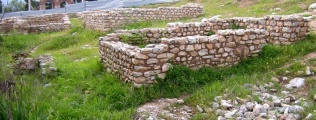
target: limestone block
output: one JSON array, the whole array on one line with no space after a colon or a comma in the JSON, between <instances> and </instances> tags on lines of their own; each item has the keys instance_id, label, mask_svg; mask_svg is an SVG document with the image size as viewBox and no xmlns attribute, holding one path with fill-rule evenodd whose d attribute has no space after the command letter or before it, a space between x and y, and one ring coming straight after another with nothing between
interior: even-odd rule
<instances>
[{"instance_id":1,"label":"limestone block","mask_svg":"<svg viewBox=\"0 0 316 120\"><path fill-rule=\"evenodd\" d=\"M198 50L198 54L201 56L207 55L208 53L208 49L203 49L199 51Z\"/></svg>"},{"instance_id":2,"label":"limestone block","mask_svg":"<svg viewBox=\"0 0 316 120\"><path fill-rule=\"evenodd\" d=\"M135 57L139 59L146 59L150 58L146 55L138 53L138 55L137 53Z\"/></svg>"},{"instance_id":3,"label":"limestone block","mask_svg":"<svg viewBox=\"0 0 316 120\"><path fill-rule=\"evenodd\" d=\"M283 27L282 30L282 32L292 32L292 29L288 27Z\"/></svg>"},{"instance_id":4,"label":"limestone block","mask_svg":"<svg viewBox=\"0 0 316 120\"><path fill-rule=\"evenodd\" d=\"M194 46L192 45L187 45L186 51L190 52L191 51L195 50Z\"/></svg>"},{"instance_id":5,"label":"limestone block","mask_svg":"<svg viewBox=\"0 0 316 120\"><path fill-rule=\"evenodd\" d=\"M186 56L188 54L186 52L182 51L181 51L177 54L180 56Z\"/></svg>"},{"instance_id":6,"label":"limestone block","mask_svg":"<svg viewBox=\"0 0 316 120\"><path fill-rule=\"evenodd\" d=\"M165 72L169 70L170 67L171 69L172 65L169 63L165 63L162 67L162 72Z\"/></svg>"},{"instance_id":7,"label":"limestone block","mask_svg":"<svg viewBox=\"0 0 316 120\"><path fill-rule=\"evenodd\" d=\"M136 77L132 80L134 80L134 82L140 84L146 81L146 78L144 77Z\"/></svg>"},{"instance_id":8,"label":"limestone block","mask_svg":"<svg viewBox=\"0 0 316 120\"><path fill-rule=\"evenodd\" d=\"M135 77L139 77L143 75L143 73L139 72L133 72L133 76Z\"/></svg>"},{"instance_id":9,"label":"limestone block","mask_svg":"<svg viewBox=\"0 0 316 120\"><path fill-rule=\"evenodd\" d=\"M151 67L138 66L134 66L134 70L139 71L143 71L151 69L149 68Z\"/></svg>"},{"instance_id":10,"label":"limestone block","mask_svg":"<svg viewBox=\"0 0 316 120\"><path fill-rule=\"evenodd\" d=\"M253 40L257 38L256 35L249 35L249 39Z\"/></svg>"},{"instance_id":11,"label":"limestone block","mask_svg":"<svg viewBox=\"0 0 316 120\"><path fill-rule=\"evenodd\" d=\"M226 46L231 48L236 47L236 43L234 42L230 42L226 44Z\"/></svg>"},{"instance_id":12,"label":"limestone block","mask_svg":"<svg viewBox=\"0 0 316 120\"><path fill-rule=\"evenodd\" d=\"M181 50L178 48L174 48L169 51L173 53L177 53Z\"/></svg>"},{"instance_id":13,"label":"limestone block","mask_svg":"<svg viewBox=\"0 0 316 120\"><path fill-rule=\"evenodd\" d=\"M154 64L158 63L158 59L154 58L151 58L147 60L147 64Z\"/></svg>"}]
</instances>

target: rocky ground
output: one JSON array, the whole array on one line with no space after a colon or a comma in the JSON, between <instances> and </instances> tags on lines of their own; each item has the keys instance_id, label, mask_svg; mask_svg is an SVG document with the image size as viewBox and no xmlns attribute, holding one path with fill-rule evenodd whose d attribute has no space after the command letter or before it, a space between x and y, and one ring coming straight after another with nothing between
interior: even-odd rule
<instances>
[{"instance_id":1,"label":"rocky ground","mask_svg":"<svg viewBox=\"0 0 316 120\"><path fill-rule=\"evenodd\" d=\"M257 85L246 84L243 86L253 91L253 95L248 95L248 98L244 99L238 98L226 98L225 95L215 97L213 101L213 105L211 109L213 110L218 117L218 120L234 119L239 120L252 120L254 119L259 120L268 119L275 120L279 119L284 120L295 120L304 118L310 120L314 117L311 113L306 116L301 116L300 113L304 112L305 108L312 104L306 101L307 100L303 97L307 96L303 94L294 94L300 91L304 90L305 80L304 78L295 78L289 81L287 77L282 77L281 80L274 77L273 80L275 81L287 83L288 81L288 84L283 85L281 91L279 91L272 86L276 86L272 82L262 85L257 86ZM277 93L281 92L281 94Z\"/></svg>"},{"instance_id":2,"label":"rocky ground","mask_svg":"<svg viewBox=\"0 0 316 120\"><path fill-rule=\"evenodd\" d=\"M277 120L295 120L299 119L310 120L316 119L313 113L309 113L303 117L302 114L310 105L315 104L316 100L316 95L308 95L309 91L315 86L306 84L309 83L315 83L316 77L313 71L315 71L315 63L309 63L316 58L316 53L310 53L300 60L298 60L301 65L306 65L305 71L300 70L298 71L290 70L291 63L279 69L284 69L284 73L280 72L278 76L271 78L271 82L260 85L245 84L244 87L252 91L252 95L248 95L248 98L242 99L237 97L235 98L227 98L225 94L222 96L218 96L214 98L211 110L215 111L215 115L217 115L219 120L235 119L240 120L262 120L266 119ZM307 96L313 96L313 101L308 100ZM277 86L281 86L281 88L275 87ZM316 112L314 109L312 112ZM203 112L202 110L199 112Z\"/></svg>"},{"instance_id":3,"label":"rocky ground","mask_svg":"<svg viewBox=\"0 0 316 120\"><path fill-rule=\"evenodd\" d=\"M189 119L193 115L192 108L188 106L184 105L182 105L184 102L183 98L171 98L173 99L167 98L162 98L152 102L144 104L139 108L137 110L137 117L134 119L141 120L148 120L167 119L172 119L185 120ZM174 106L175 104L179 104L181 106Z\"/></svg>"},{"instance_id":4,"label":"rocky ground","mask_svg":"<svg viewBox=\"0 0 316 120\"><path fill-rule=\"evenodd\" d=\"M231 119L242 120L254 120L252 119L261 120L267 119L272 120L295 120L300 119L311 120L316 118L312 113L302 117L300 113L304 112L305 108L311 104L315 104L314 102L310 102L306 100L308 88L306 86L305 77L297 77L290 80L289 77L284 76L279 78L273 77L271 82L260 85L245 84L244 87L252 91L246 98L231 98L227 97L228 95L224 94L221 96L216 96L212 102L212 108L203 108L198 105L194 108L188 107L190 106L183 105L183 99L179 99L175 98L171 99L166 99L162 98L153 102L147 103L139 108L138 107L137 114L137 119L142 120L159 120L163 119L182 120L186 120L191 118L194 114L199 113L206 114L215 113L219 120L227 120ZM307 78L312 77L315 75L309 70L308 66L305 72ZM275 88L276 84L280 84L283 88ZM198 112L193 113L191 109L196 109ZM316 94L314 98L316 102ZM179 105L172 105L177 103Z\"/></svg>"}]
</instances>

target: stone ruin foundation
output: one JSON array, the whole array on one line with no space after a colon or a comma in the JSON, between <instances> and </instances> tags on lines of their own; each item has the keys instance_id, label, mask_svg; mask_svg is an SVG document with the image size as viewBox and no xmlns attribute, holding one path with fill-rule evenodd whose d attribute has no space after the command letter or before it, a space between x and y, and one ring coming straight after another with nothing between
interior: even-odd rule
<instances>
[{"instance_id":1,"label":"stone ruin foundation","mask_svg":"<svg viewBox=\"0 0 316 120\"><path fill-rule=\"evenodd\" d=\"M108 10L90 11L80 13L76 16L81 16L79 17L83 18L85 28L94 30L107 31L121 27L121 26L142 21L157 20L176 20L181 18L190 17L197 17L203 13L203 7L199 4L193 3L189 3L185 5L183 5L180 7L166 7L150 8L152 9L146 8L121 8L112 10Z\"/></svg>"},{"instance_id":2,"label":"stone ruin foundation","mask_svg":"<svg viewBox=\"0 0 316 120\"><path fill-rule=\"evenodd\" d=\"M7 33L14 30L18 32L19 33L25 34L28 33L37 33L46 32L59 31L71 28L71 23L69 20L68 16L64 14L50 14L48 15L35 16L19 17L14 17L3 19L0 23L0 33Z\"/></svg>"},{"instance_id":3,"label":"stone ruin foundation","mask_svg":"<svg viewBox=\"0 0 316 120\"><path fill-rule=\"evenodd\" d=\"M179 23L169 23L167 28L147 28L135 30L118 30L113 33L99 39L99 50L103 64L106 70L117 75L125 81L129 82L133 82L135 86L153 83L156 77L165 78L166 73L171 65L171 63L188 66L191 68L199 68L205 66L229 66L238 63L242 58L246 58L252 56L257 56L265 44L291 44L304 38L308 33L308 19L298 16L267 16L262 18L228 18L224 19L216 18L202 19L201 22ZM132 45L143 44L149 43L143 48ZM230 29L235 27L244 29ZM215 35L210 34L215 33Z\"/></svg>"}]
</instances>

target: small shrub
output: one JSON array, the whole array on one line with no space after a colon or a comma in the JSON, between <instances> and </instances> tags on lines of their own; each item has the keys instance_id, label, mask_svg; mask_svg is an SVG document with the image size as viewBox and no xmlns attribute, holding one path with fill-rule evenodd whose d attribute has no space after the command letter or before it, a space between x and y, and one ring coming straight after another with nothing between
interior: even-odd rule
<instances>
[{"instance_id":1,"label":"small shrub","mask_svg":"<svg viewBox=\"0 0 316 120\"><path fill-rule=\"evenodd\" d=\"M307 61L308 65L316 65L316 58L311 58L313 59L310 59Z\"/></svg>"},{"instance_id":2,"label":"small shrub","mask_svg":"<svg viewBox=\"0 0 316 120\"><path fill-rule=\"evenodd\" d=\"M13 96L10 96L3 94L0 92L0 119L5 120L24 120L28 119L27 111L25 103L23 103L23 94L21 89L19 92L12 91Z\"/></svg>"},{"instance_id":3,"label":"small shrub","mask_svg":"<svg viewBox=\"0 0 316 120\"><path fill-rule=\"evenodd\" d=\"M286 68L282 68L278 69L275 71L276 75L286 75Z\"/></svg>"},{"instance_id":4,"label":"small shrub","mask_svg":"<svg viewBox=\"0 0 316 120\"><path fill-rule=\"evenodd\" d=\"M307 66L300 64L302 63L297 62L293 64L289 67L289 69L292 73L293 75L297 75L304 74L305 69L306 67ZM302 71L303 73L299 73L299 71Z\"/></svg>"},{"instance_id":5,"label":"small shrub","mask_svg":"<svg viewBox=\"0 0 316 120\"><path fill-rule=\"evenodd\" d=\"M231 25L231 29L246 29L246 26L240 26L234 23Z\"/></svg>"},{"instance_id":6,"label":"small shrub","mask_svg":"<svg viewBox=\"0 0 316 120\"><path fill-rule=\"evenodd\" d=\"M208 32L207 36L210 36L215 34L215 32Z\"/></svg>"},{"instance_id":7,"label":"small shrub","mask_svg":"<svg viewBox=\"0 0 316 120\"><path fill-rule=\"evenodd\" d=\"M133 45L139 46L141 48L145 47L145 39L142 35L138 34L131 34L127 35L122 35L118 36L120 37L122 42Z\"/></svg>"},{"instance_id":8,"label":"small shrub","mask_svg":"<svg viewBox=\"0 0 316 120\"><path fill-rule=\"evenodd\" d=\"M1 37L3 36L0 36L0 46L2 46L4 41L5 40Z\"/></svg>"},{"instance_id":9,"label":"small shrub","mask_svg":"<svg viewBox=\"0 0 316 120\"><path fill-rule=\"evenodd\" d=\"M263 102L261 98L259 96L255 95L251 97L253 98L252 99L258 103L262 104L261 103Z\"/></svg>"},{"instance_id":10,"label":"small shrub","mask_svg":"<svg viewBox=\"0 0 316 120\"><path fill-rule=\"evenodd\" d=\"M304 17L308 17L313 15L310 14L306 14L302 15Z\"/></svg>"}]
</instances>

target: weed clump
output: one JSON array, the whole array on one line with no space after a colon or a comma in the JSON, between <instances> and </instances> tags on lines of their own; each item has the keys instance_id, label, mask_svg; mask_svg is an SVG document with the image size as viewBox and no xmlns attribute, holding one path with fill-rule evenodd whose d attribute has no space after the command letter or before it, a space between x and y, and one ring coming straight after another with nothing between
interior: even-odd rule
<instances>
[{"instance_id":1,"label":"weed clump","mask_svg":"<svg viewBox=\"0 0 316 120\"><path fill-rule=\"evenodd\" d=\"M53 50L65 48L69 47L78 43L78 37L75 35L65 35L67 36L62 36L55 38L51 39L53 40L47 41L50 43L46 45L45 45L43 49L48 50Z\"/></svg>"},{"instance_id":2,"label":"weed clump","mask_svg":"<svg viewBox=\"0 0 316 120\"><path fill-rule=\"evenodd\" d=\"M231 29L246 29L246 26L240 26L235 23L234 22L231 26Z\"/></svg>"},{"instance_id":3,"label":"weed clump","mask_svg":"<svg viewBox=\"0 0 316 120\"><path fill-rule=\"evenodd\" d=\"M215 32L209 32L208 31L207 36L210 36L215 35Z\"/></svg>"},{"instance_id":4,"label":"weed clump","mask_svg":"<svg viewBox=\"0 0 316 120\"><path fill-rule=\"evenodd\" d=\"M2 46L4 41L4 40L0 34L0 46Z\"/></svg>"},{"instance_id":5,"label":"weed clump","mask_svg":"<svg viewBox=\"0 0 316 120\"><path fill-rule=\"evenodd\" d=\"M145 37L143 35L139 34L123 34L119 36L122 42L133 45L139 46L141 48L145 47L145 44L147 44L145 40Z\"/></svg>"}]
</instances>

